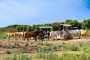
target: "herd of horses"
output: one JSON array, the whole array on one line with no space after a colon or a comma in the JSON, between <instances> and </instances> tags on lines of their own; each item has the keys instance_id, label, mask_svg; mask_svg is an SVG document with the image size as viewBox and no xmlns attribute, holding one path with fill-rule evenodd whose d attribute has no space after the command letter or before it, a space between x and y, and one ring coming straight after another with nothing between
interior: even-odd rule
<instances>
[{"instance_id":1,"label":"herd of horses","mask_svg":"<svg viewBox=\"0 0 90 60\"><path fill-rule=\"evenodd\" d=\"M34 41L40 40L44 40L46 38L49 40L54 40L59 38L59 36L63 35L63 32L61 31L54 31L48 32L47 30L47 32L40 30L35 30L37 31L27 32L8 32L6 33L7 35L8 40L9 39L22 40L36 40ZM79 37L79 38L86 37L87 33L87 30L82 29L78 31ZM65 37L62 39L72 39L72 33L66 32L63 37ZM59 35L59 33L60 33L60 34Z\"/></svg>"},{"instance_id":2,"label":"herd of horses","mask_svg":"<svg viewBox=\"0 0 90 60\"><path fill-rule=\"evenodd\" d=\"M31 40L31 39L35 40L35 41L44 39L45 33L43 31L37 30L36 31L28 32L8 32L7 35L8 40L9 39L13 38L11 39L20 40ZM49 35L48 34L48 36L49 36Z\"/></svg>"}]
</instances>

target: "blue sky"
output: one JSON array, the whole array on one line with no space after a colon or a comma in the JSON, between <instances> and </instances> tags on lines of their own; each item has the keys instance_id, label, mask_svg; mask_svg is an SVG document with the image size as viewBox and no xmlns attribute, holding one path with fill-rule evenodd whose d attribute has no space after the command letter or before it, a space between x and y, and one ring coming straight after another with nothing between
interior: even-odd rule
<instances>
[{"instance_id":1,"label":"blue sky","mask_svg":"<svg viewBox=\"0 0 90 60\"><path fill-rule=\"evenodd\" d=\"M60 21L64 21L66 19L76 19L81 20L86 18L90 18L90 0L0 0L0 25L1 27L9 25L18 24L25 24L29 25L36 24L47 23Z\"/></svg>"}]
</instances>

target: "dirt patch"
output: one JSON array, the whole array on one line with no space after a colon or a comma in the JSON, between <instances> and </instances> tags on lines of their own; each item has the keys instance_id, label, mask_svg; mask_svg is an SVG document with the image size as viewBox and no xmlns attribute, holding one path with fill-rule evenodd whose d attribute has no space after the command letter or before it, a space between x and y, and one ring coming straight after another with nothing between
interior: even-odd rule
<instances>
[{"instance_id":1,"label":"dirt patch","mask_svg":"<svg viewBox=\"0 0 90 60\"><path fill-rule=\"evenodd\" d=\"M21 41L10 40L0 41L0 54L4 54L8 53L6 54L17 53L35 53L37 49L41 47L42 46L44 45L42 44L48 44L46 45L51 44L56 45L61 44L74 45L79 45L80 43L85 44L86 44L90 45L90 39L75 39L71 40L66 40L68 41L63 40L59 40L51 41L53 40L45 41L27 41L19 40ZM57 50L59 50L58 48ZM60 50L61 50L61 49L60 48Z\"/></svg>"}]
</instances>

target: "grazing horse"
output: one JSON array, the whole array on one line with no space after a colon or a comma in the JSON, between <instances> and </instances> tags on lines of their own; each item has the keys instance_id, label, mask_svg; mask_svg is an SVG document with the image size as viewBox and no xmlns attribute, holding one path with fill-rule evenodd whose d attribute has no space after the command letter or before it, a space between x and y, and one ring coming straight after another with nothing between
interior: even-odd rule
<instances>
[{"instance_id":1,"label":"grazing horse","mask_svg":"<svg viewBox=\"0 0 90 60\"><path fill-rule=\"evenodd\" d=\"M38 39L42 40L40 39L44 39L44 35L43 31L42 31L36 30L38 31L27 32L25 33L24 38L28 40L32 38L32 36L34 40L37 41Z\"/></svg>"},{"instance_id":2,"label":"grazing horse","mask_svg":"<svg viewBox=\"0 0 90 60\"><path fill-rule=\"evenodd\" d=\"M19 39L23 39L23 38L25 34L25 32L9 32L7 33L8 39L14 38L12 39L18 40Z\"/></svg>"},{"instance_id":3,"label":"grazing horse","mask_svg":"<svg viewBox=\"0 0 90 60\"><path fill-rule=\"evenodd\" d=\"M63 40L72 39L73 38L72 34L68 31L67 30L63 30L61 31L52 31L50 32L50 36L51 40L56 40L65 39Z\"/></svg>"},{"instance_id":4,"label":"grazing horse","mask_svg":"<svg viewBox=\"0 0 90 60\"><path fill-rule=\"evenodd\" d=\"M69 30L69 32L73 37L74 38L80 38L80 30L78 29L74 29L76 30Z\"/></svg>"},{"instance_id":5,"label":"grazing horse","mask_svg":"<svg viewBox=\"0 0 90 60\"><path fill-rule=\"evenodd\" d=\"M8 32L7 35L8 40L9 39L13 38L14 40L15 36L15 32Z\"/></svg>"},{"instance_id":6,"label":"grazing horse","mask_svg":"<svg viewBox=\"0 0 90 60\"><path fill-rule=\"evenodd\" d=\"M81 29L80 32L80 38L81 38L85 37L86 39L87 35L87 30Z\"/></svg>"},{"instance_id":7,"label":"grazing horse","mask_svg":"<svg viewBox=\"0 0 90 60\"><path fill-rule=\"evenodd\" d=\"M23 37L24 37L24 40L28 39L27 40L31 39L33 33L31 32L26 32Z\"/></svg>"},{"instance_id":8,"label":"grazing horse","mask_svg":"<svg viewBox=\"0 0 90 60\"><path fill-rule=\"evenodd\" d=\"M7 34L8 38L15 38L16 41L18 39L21 40L19 39L24 40L30 40L32 37L36 42L39 38L40 40L44 39L44 37L45 33L43 31L37 30L36 31L28 32L8 32Z\"/></svg>"},{"instance_id":9,"label":"grazing horse","mask_svg":"<svg viewBox=\"0 0 90 60\"><path fill-rule=\"evenodd\" d=\"M16 38L19 39L24 39L24 36L26 32L16 32L15 35Z\"/></svg>"},{"instance_id":10,"label":"grazing horse","mask_svg":"<svg viewBox=\"0 0 90 60\"><path fill-rule=\"evenodd\" d=\"M60 39L61 35L61 32L59 31L51 31L50 34L50 38L51 40L55 40Z\"/></svg>"}]
</instances>

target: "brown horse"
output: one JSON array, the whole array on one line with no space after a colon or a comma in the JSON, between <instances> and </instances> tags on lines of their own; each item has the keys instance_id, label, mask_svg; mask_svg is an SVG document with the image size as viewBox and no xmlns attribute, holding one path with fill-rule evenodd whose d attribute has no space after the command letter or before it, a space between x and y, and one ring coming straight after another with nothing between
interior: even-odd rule
<instances>
[{"instance_id":1,"label":"brown horse","mask_svg":"<svg viewBox=\"0 0 90 60\"><path fill-rule=\"evenodd\" d=\"M7 33L8 39L12 39L11 38L16 40L20 39L19 40L24 38L25 32L9 32Z\"/></svg>"},{"instance_id":2,"label":"brown horse","mask_svg":"<svg viewBox=\"0 0 90 60\"><path fill-rule=\"evenodd\" d=\"M84 38L82 37L86 38L87 36L87 30L81 29L80 32L80 38Z\"/></svg>"},{"instance_id":3,"label":"brown horse","mask_svg":"<svg viewBox=\"0 0 90 60\"><path fill-rule=\"evenodd\" d=\"M36 42L38 39L42 40L40 39L44 39L44 35L43 31L36 30L38 31L27 32L25 33L24 38L28 40L30 40L32 37Z\"/></svg>"},{"instance_id":4,"label":"brown horse","mask_svg":"<svg viewBox=\"0 0 90 60\"><path fill-rule=\"evenodd\" d=\"M15 32L7 32L9 33L5 33L7 34L7 38L10 39L12 38L13 40L15 37Z\"/></svg>"},{"instance_id":5,"label":"brown horse","mask_svg":"<svg viewBox=\"0 0 90 60\"><path fill-rule=\"evenodd\" d=\"M19 39L24 40L31 40L32 37L36 42L38 39L42 40L40 39L44 39L44 35L46 35L42 32L44 31L37 30L36 31L26 32L8 32L7 34L8 38L15 38L15 40L21 40Z\"/></svg>"},{"instance_id":6,"label":"brown horse","mask_svg":"<svg viewBox=\"0 0 90 60\"><path fill-rule=\"evenodd\" d=\"M21 39L24 39L24 36L26 32L16 32L15 34L15 38L23 40Z\"/></svg>"}]
</instances>

